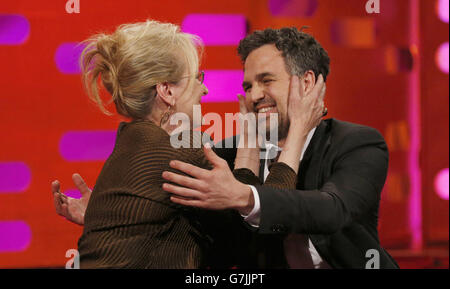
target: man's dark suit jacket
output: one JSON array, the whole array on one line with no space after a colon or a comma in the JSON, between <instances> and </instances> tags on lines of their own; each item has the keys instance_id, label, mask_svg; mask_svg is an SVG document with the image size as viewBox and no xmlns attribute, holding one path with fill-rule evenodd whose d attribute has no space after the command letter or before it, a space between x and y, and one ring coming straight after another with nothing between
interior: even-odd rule
<instances>
[{"instance_id":1,"label":"man's dark suit jacket","mask_svg":"<svg viewBox=\"0 0 450 289\"><path fill-rule=\"evenodd\" d=\"M372 255L365 256L368 250L374 249L379 252L380 268L398 268L397 262L380 246L377 227L380 196L386 178L388 166L388 150L384 140L378 131L372 128L334 119L322 120L315 132L300 164L298 175L297 190L280 190L265 186L256 186L260 199L261 211L260 224L258 232L259 244L263 244L257 249L265 256L259 265L269 268L287 268L282 239L289 233L307 234L322 258L333 268L364 268ZM229 162L232 168L237 149L215 149L218 154Z\"/></svg>"}]
</instances>

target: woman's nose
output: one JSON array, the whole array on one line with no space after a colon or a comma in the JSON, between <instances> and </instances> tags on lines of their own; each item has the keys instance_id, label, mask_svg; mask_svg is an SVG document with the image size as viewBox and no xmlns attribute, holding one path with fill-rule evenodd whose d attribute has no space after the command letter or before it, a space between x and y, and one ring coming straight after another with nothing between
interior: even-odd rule
<instances>
[{"instance_id":1,"label":"woman's nose","mask_svg":"<svg viewBox=\"0 0 450 289\"><path fill-rule=\"evenodd\" d=\"M202 88L203 96L207 95L209 92L209 91L205 84L202 84Z\"/></svg>"}]
</instances>

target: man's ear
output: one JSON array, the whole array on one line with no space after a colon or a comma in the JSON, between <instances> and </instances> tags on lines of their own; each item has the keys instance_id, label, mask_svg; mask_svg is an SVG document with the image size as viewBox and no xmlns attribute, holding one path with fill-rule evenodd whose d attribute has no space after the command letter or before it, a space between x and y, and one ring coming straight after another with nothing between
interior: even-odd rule
<instances>
[{"instance_id":1,"label":"man's ear","mask_svg":"<svg viewBox=\"0 0 450 289\"><path fill-rule=\"evenodd\" d=\"M316 78L314 72L311 70L310 70L306 72L305 73L301 79L302 82L303 80L303 86L305 89L305 93L308 94L314 87L316 82Z\"/></svg>"},{"instance_id":2,"label":"man's ear","mask_svg":"<svg viewBox=\"0 0 450 289\"><path fill-rule=\"evenodd\" d=\"M173 106L175 103L175 99L173 91L173 89L170 83L166 82L162 83L158 83L156 86L157 95L159 96L161 100L169 106Z\"/></svg>"}]
</instances>

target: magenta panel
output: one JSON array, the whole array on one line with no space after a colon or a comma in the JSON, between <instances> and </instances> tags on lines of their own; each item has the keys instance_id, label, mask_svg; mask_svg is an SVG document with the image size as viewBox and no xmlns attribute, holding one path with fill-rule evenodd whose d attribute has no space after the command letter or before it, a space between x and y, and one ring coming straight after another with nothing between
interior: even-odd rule
<instances>
[{"instance_id":1,"label":"magenta panel","mask_svg":"<svg viewBox=\"0 0 450 289\"><path fill-rule=\"evenodd\" d=\"M30 32L30 26L29 21L25 17L21 15L9 14L0 14L0 45L18 45L22 44L26 42L29 36Z\"/></svg>"},{"instance_id":2,"label":"magenta panel","mask_svg":"<svg viewBox=\"0 0 450 289\"><path fill-rule=\"evenodd\" d=\"M69 190L62 192L66 195L72 198L79 199L82 197L82 196L79 190L75 189L69 189Z\"/></svg>"},{"instance_id":3,"label":"magenta panel","mask_svg":"<svg viewBox=\"0 0 450 289\"><path fill-rule=\"evenodd\" d=\"M69 131L63 135L60 141L59 146L60 153L63 158L68 161L101 161L106 160L111 153L114 147L116 135L116 131Z\"/></svg>"},{"instance_id":4,"label":"magenta panel","mask_svg":"<svg viewBox=\"0 0 450 289\"><path fill-rule=\"evenodd\" d=\"M437 175L435 179L435 184L434 182L436 193L437 191L438 196L445 200L449 200L449 167L445 169L441 170Z\"/></svg>"},{"instance_id":5,"label":"magenta panel","mask_svg":"<svg viewBox=\"0 0 450 289\"><path fill-rule=\"evenodd\" d=\"M439 47L436 53L436 63L440 70L445 73L448 74L449 72L449 42L446 42Z\"/></svg>"},{"instance_id":6,"label":"magenta panel","mask_svg":"<svg viewBox=\"0 0 450 289\"><path fill-rule=\"evenodd\" d=\"M194 34L200 37L206 46L229 46L238 45L240 40L246 36L247 32L247 20L244 15L234 14L189 14L184 19L182 25L182 31L188 33Z\"/></svg>"},{"instance_id":7,"label":"magenta panel","mask_svg":"<svg viewBox=\"0 0 450 289\"><path fill-rule=\"evenodd\" d=\"M449 23L449 0L437 0L436 10L439 17L444 23Z\"/></svg>"},{"instance_id":8,"label":"magenta panel","mask_svg":"<svg viewBox=\"0 0 450 289\"><path fill-rule=\"evenodd\" d=\"M21 162L2 162L0 165L0 193L19 193L23 192L27 190L31 182L31 171L25 163Z\"/></svg>"},{"instance_id":9,"label":"magenta panel","mask_svg":"<svg viewBox=\"0 0 450 289\"><path fill-rule=\"evenodd\" d=\"M54 60L58 69L61 73L68 74L77 74L81 72L79 64L79 59L83 50L85 46L75 42L64 43L59 46L56 51Z\"/></svg>"},{"instance_id":10,"label":"magenta panel","mask_svg":"<svg viewBox=\"0 0 450 289\"><path fill-rule=\"evenodd\" d=\"M312 17L316 11L318 7L318 0L270 0L268 4L269 5L269 9L272 15L276 17L297 17L295 18L304 17Z\"/></svg>"},{"instance_id":11,"label":"magenta panel","mask_svg":"<svg viewBox=\"0 0 450 289\"><path fill-rule=\"evenodd\" d=\"M18 252L23 251L27 249L31 242L32 237L32 233L30 228L26 222L22 221L0 221L0 253L9 252Z\"/></svg>"},{"instance_id":12,"label":"magenta panel","mask_svg":"<svg viewBox=\"0 0 450 289\"><path fill-rule=\"evenodd\" d=\"M237 101L237 93L244 94L242 87L242 83L244 74L242 70L209 70L205 72L205 80L204 82L207 87L209 91L208 95L202 97L202 102L233 102Z\"/></svg>"}]
</instances>

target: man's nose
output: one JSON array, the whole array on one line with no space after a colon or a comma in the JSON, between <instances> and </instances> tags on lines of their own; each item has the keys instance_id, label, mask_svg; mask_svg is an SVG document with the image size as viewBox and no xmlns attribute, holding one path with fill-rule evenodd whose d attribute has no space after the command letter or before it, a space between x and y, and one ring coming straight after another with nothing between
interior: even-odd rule
<instances>
[{"instance_id":1,"label":"man's nose","mask_svg":"<svg viewBox=\"0 0 450 289\"><path fill-rule=\"evenodd\" d=\"M264 95L263 89L257 85L256 85L252 88L250 98L251 100L254 104L259 102L260 100L264 99L265 96Z\"/></svg>"}]
</instances>

